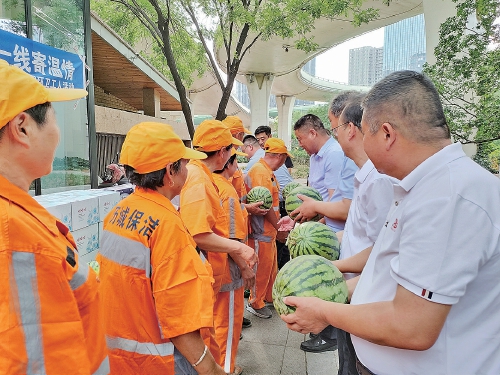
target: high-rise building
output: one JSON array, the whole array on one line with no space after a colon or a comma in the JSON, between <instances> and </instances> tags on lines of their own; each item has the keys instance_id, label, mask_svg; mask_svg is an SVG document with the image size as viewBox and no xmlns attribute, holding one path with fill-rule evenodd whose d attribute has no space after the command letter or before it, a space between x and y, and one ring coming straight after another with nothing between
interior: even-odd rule
<instances>
[{"instance_id":1,"label":"high-rise building","mask_svg":"<svg viewBox=\"0 0 500 375\"><path fill-rule=\"evenodd\" d=\"M419 15L414 17L406 19L385 27L384 32L384 47L383 70L383 75L385 76L395 71L408 69L422 72L422 66L425 61L426 46L425 35L425 24L423 15Z\"/></svg>"},{"instance_id":2,"label":"high-rise building","mask_svg":"<svg viewBox=\"0 0 500 375\"><path fill-rule=\"evenodd\" d=\"M384 51L383 47L378 48L367 46L348 50L349 52L349 70L348 85L354 85L371 86L382 78L382 72Z\"/></svg>"},{"instance_id":3,"label":"high-rise building","mask_svg":"<svg viewBox=\"0 0 500 375\"><path fill-rule=\"evenodd\" d=\"M241 103L248 108L250 108L250 100L248 92L247 86L237 81L235 81L233 86L232 95ZM313 58L305 64L306 65L301 69L315 77L316 65L316 58ZM314 103L313 101L299 100L295 100L295 106L313 105ZM270 100L270 108L277 108L276 97L273 95L271 95Z\"/></svg>"}]
</instances>

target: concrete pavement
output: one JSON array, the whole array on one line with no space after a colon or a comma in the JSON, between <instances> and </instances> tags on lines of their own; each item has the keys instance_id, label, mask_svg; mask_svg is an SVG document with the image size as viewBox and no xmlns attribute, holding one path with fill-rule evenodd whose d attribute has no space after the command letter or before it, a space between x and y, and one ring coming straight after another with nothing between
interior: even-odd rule
<instances>
[{"instance_id":1,"label":"concrete pavement","mask_svg":"<svg viewBox=\"0 0 500 375\"><path fill-rule=\"evenodd\" d=\"M255 316L245 310L244 316L252 320L252 326L243 330L243 338L240 342L236 364L243 367L243 375L336 375L338 370L338 359L337 350L320 353L307 353L299 349L300 343L309 337L287 329L286 324L277 316L276 311L272 308L273 315L272 319L262 319Z\"/></svg>"}]
</instances>

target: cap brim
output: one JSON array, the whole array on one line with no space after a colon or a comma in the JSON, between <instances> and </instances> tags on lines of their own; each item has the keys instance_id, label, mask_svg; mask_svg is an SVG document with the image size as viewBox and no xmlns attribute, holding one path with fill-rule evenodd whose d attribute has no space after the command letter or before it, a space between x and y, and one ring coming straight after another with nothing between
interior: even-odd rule
<instances>
[{"instance_id":1,"label":"cap brim","mask_svg":"<svg viewBox=\"0 0 500 375\"><path fill-rule=\"evenodd\" d=\"M74 100L83 98L87 96L88 92L83 89L65 89L47 88L48 96L48 102L57 102Z\"/></svg>"},{"instance_id":2,"label":"cap brim","mask_svg":"<svg viewBox=\"0 0 500 375\"><path fill-rule=\"evenodd\" d=\"M242 146L243 144L242 142L237 139L233 137L232 138L232 143L233 145Z\"/></svg>"},{"instance_id":3,"label":"cap brim","mask_svg":"<svg viewBox=\"0 0 500 375\"><path fill-rule=\"evenodd\" d=\"M187 159L206 159L207 157L207 155L205 153L191 149L191 148L186 147L186 151L182 158Z\"/></svg>"}]
</instances>

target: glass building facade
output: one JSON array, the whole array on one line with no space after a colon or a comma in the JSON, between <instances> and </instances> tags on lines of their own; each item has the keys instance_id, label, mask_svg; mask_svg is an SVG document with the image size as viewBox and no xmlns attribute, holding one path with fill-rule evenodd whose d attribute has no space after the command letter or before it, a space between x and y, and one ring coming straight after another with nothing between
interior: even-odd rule
<instances>
[{"instance_id":1,"label":"glass building facade","mask_svg":"<svg viewBox=\"0 0 500 375\"><path fill-rule=\"evenodd\" d=\"M87 0L0 0L0 29L64 51L79 55L85 61L86 51L85 16L86 12L90 16ZM57 148L52 173L33 183L30 189L31 194L44 194L62 190L89 188L91 184L90 161L90 144L87 99L71 102L53 103L61 135L60 142ZM50 65L49 56L45 56L44 62L47 69ZM0 50L4 41L0 40ZM30 58L34 58L32 50ZM84 74L88 73L84 67Z\"/></svg>"},{"instance_id":2,"label":"glass building facade","mask_svg":"<svg viewBox=\"0 0 500 375\"><path fill-rule=\"evenodd\" d=\"M424 16L422 14L417 16L403 20L391 25L385 27L384 34L383 76L385 76L395 71L407 69L421 71L422 67L421 60L425 61L426 45Z\"/></svg>"}]
</instances>

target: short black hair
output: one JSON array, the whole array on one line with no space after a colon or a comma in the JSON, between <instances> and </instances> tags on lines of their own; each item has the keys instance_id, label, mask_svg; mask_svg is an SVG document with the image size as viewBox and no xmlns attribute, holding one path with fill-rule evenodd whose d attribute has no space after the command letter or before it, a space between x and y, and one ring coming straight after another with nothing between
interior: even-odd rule
<instances>
[{"instance_id":1,"label":"short black hair","mask_svg":"<svg viewBox=\"0 0 500 375\"><path fill-rule=\"evenodd\" d=\"M347 103L345 107L340 116L345 122L353 123L355 126L361 130L361 124L363 113L363 109L361 105L361 100L357 99L359 100L354 100Z\"/></svg>"},{"instance_id":2,"label":"short black hair","mask_svg":"<svg viewBox=\"0 0 500 375\"><path fill-rule=\"evenodd\" d=\"M248 134L246 135L245 135L242 142L246 145L251 144L258 144L258 141L254 135Z\"/></svg>"},{"instance_id":3,"label":"short black hair","mask_svg":"<svg viewBox=\"0 0 500 375\"><path fill-rule=\"evenodd\" d=\"M364 118L370 127L370 132L374 134L378 131L381 125L386 122L401 131L403 135L420 143L431 143L445 139L450 139L450 131L444 113L439 94L431 80L423 74L413 71L405 70L392 73L375 84L363 100Z\"/></svg>"},{"instance_id":4,"label":"short black hair","mask_svg":"<svg viewBox=\"0 0 500 375\"><path fill-rule=\"evenodd\" d=\"M126 175L130 182L135 185L141 187L145 189L155 190L159 187L164 186L163 180L165 176L166 172L166 167L159 170L143 174L137 173L134 168L128 165L124 165ZM181 166L181 159L180 159L172 163L171 174L176 174L180 172Z\"/></svg>"},{"instance_id":5,"label":"short black hair","mask_svg":"<svg viewBox=\"0 0 500 375\"><path fill-rule=\"evenodd\" d=\"M272 132L271 133L271 128L268 126L263 125L258 127L257 128L254 133L256 135L261 133L265 133L266 135L270 137Z\"/></svg>"},{"instance_id":6,"label":"short black hair","mask_svg":"<svg viewBox=\"0 0 500 375\"><path fill-rule=\"evenodd\" d=\"M356 99L356 98L361 99L364 95L354 91L345 91L340 94L333 99L329 107L329 111L333 114L334 117L338 118L344 109L347 103Z\"/></svg>"},{"instance_id":7,"label":"short black hair","mask_svg":"<svg viewBox=\"0 0 500 375\"><path fill-rule=\"evenodd\" d=\"M294 125L294 131L306 127L315 129L318 133L329 134L329 132L324 126L324 125L319 117L313 114L307 114L298 119Z\"/></svg>"},{"instance_id":8,"label":"short black hair","mask_svg":"<svg viewBox=\"0 0 500 375\"><path fill-rule=\"evenodd\" d=\"M207 155L207 159L208 158L214 155L221 150L217 150L215 151L201 151L203 152ZM231 144L227 146L224 148L228 151L234 146Z\"/></svg>"},{"instance_id":9,"label":"short black hair","mask_svg":"<svg viewBox=\"0 0 500 375\"><path fill-rule=\"evenodd\" d=\"M229 165L233 163L236 158L236 156L238 155L234 154L228 160L224 166L221 170L218 170L214 171L214 173L219 174L223 173L228 167Z\"/></svg>"}]
</instances>

